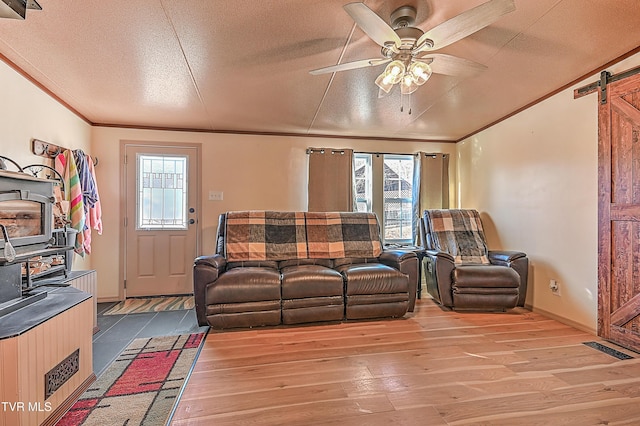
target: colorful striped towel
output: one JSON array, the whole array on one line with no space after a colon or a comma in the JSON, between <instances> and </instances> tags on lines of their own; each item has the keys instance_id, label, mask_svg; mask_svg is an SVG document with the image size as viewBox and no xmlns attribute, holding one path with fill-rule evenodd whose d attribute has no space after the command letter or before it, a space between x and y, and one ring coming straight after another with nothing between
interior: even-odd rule
<instances>
[{"instance_id":1,"label":"colorful striped towel","mask_svg":"<svg viewBox=\"0 0 640 426\"><path fill-rule=\"evenodd\" d=\"M71 227L77 231L75 246L75 251L82 256L84 256L84 239L85 217L82 188L81 187L77 169L72 152L67 150L55 158L55 168L64 178L67 192L64 196L70 203L69 217L71 222Z\"/></svg>"},{"instance_id":2,"label":"colorful striped towel","mask_svg":"<svg viewBox=\"0 0 640 426\"><path fill-rule=\"evenodd\" d=\"M94 205L89 212L89 226L97 231L98 235L102 235L102 215L101 206L94 164L92 158L87 154L87 162L89 167L89 171L92 175L94 179L94 187L96 194L97 199Z\"/></svg>"}]
</instances>

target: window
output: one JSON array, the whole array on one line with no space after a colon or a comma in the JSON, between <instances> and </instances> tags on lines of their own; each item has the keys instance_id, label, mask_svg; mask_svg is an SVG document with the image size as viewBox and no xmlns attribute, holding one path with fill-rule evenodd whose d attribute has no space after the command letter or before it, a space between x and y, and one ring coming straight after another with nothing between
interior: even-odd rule
<instances>
[{"instance_id":1,"label":"window","mask_svg":"<svg viewBox=\"0 0 640 426\"><path fill-rule=\"evenodd\" d=\"M409 155L384 155L384 180L383 185L384 191L383 195L384 205L384 236L385 242L411 242L413 238L412 201L413 163L413 156Z\"/></svg>"},{"instance_id":2,"label":"window","mask_svg":"<svg viewBox=\"0 0 640 426\"><path fill-rule=\"evenodd\" d=\"M356 209L360 212L372 212L372 163L371 154L354 154L355 183L356 189Z\"/></svg>"},{"instance_id":3,"label":"window","mask_svg":"<svg viewBox=\"0 0 640 426\"><path fill-rule=\"evenodd\" d=\"M381 220L384 243L412 243L413 237L412 203L413 167L413 155L386 154L380 157L362 153L355 153L354 159L357 211L375 211Z\"/></svg>"},{"instance_id":4,"label":"window","mask_svg":"<svg viewBox=\"0 0 640 426\"><path fill-rule=\"evenodd\" d=\"M137 209L137 229L187 229L187 198L186 193L187 156L167 156L140 154L137 157L137 168L138 172L137 187L138 196Z\"/></svg>"}]
</instances>

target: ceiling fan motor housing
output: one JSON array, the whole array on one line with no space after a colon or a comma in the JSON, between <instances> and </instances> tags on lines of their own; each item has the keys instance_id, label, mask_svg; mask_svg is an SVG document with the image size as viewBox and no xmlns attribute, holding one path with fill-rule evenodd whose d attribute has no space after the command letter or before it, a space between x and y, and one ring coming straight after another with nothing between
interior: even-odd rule
<instances>
[{"instance_id":1,"label":"ceiling fan motor housing","mask_svg":"<svg viewBox=\"0 0 640 426\"><path fill-rule=\"evenodd\" d=\"M390 16L391 26L401 40L401 46L388 46L391 48L383 47L382 51L383 55L390 58L400 53L409 53L402 50L410 50L416 47L416 41L425 33L422 30L413 26L415 23L417 12L415 8L408 5L397 8Z\"/></svg>"},{"instance_id":2,"label":"ceiling fan motor housing","mask_svg":"<svg viewBox=\"0 0 640 426\"><path fill-rule=\"evenodd\" d=\"M394 30L400 38L402 42L400 49L412 49L415 45L416 41L425 33L418 28L412 27L405 27Z\"/></svg>"},{"instance_id":3,"label":"ceiling fan motor housing","mask_svg":"<svg viewBox=\"0 0 640 426\"><path fill-rule=\"evenodd\" d=\"M398 8L392 13L390 17L391 23L391 27L395 29L413 26L417 15L417 11L414 7L407 5Z\"/></svg>"}]
</instances>

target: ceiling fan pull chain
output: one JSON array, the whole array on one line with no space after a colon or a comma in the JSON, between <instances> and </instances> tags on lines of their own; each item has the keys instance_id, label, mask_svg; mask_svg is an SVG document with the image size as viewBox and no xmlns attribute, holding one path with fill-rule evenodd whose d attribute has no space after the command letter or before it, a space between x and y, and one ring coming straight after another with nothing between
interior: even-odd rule
<instances>
[{"instance_id":1,"label":"ceiling fan pull chain","mask_svg":"<svg viewBox=\"0 0 640 426\"><path fill-rule=\"evenodd\" d=\"M401 94L401 103L400 112L403 112L404 110L404 101L405 95L403 94ZM412 114L411 99L411 94L408 95L409 108L408 113L410 115Z\"/></svg>"}]
</instances>

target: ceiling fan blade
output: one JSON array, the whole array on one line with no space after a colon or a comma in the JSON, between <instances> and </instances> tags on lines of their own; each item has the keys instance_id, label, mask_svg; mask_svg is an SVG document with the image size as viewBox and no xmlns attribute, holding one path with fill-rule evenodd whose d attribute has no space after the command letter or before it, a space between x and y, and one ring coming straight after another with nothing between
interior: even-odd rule
<instances>
[{"instance_id":1,"label":"ceiling fan blade","mask_svg":"<svg viewBox=\"0 0 640 426\"><path fill-rule=\"evenodd\" d=\"M427 54L416 59L422 61L429 63L431 70L435 73L454 76L467 77L474 75L486 69L485 65L466 59L446 54Z\"/></svg>"},{"instance_id":2,"label":"ceiling fan blade","mask_svg":"<svg viewBox=\"0 0 640 426\"><path fill-rule=\"evenodd\" d=\"M391 61L391 58L376 58L372 59L368 59L345 63L313 70L308 73L315 75L355 69L367 67L380 65Z\"/></svg>"},{"instance_id":3,"label":"ceiling fan blade","mask_svg":"<svg viewBox=\"0 0 640 426\"><path fill-rule=\"evenodd\" d=\"M449 45L493 23L502 16L515 10L514 0L490 0L490 1L468 10L446 21L424 33L416 42L417 48L415 52L436 50ZM423 43L429 39L433 41L433 47L428 43Z\"/></svg>"},{"instance_id":4,"label":"ceiling fan blade","mask_svg":"<svg viewBox=\"0 0 640 426\"><path fill-rule=\"evenodd\" d=\"M384 48L386 42L393 42L398 48L401 43L400 38L388 24L374 12L363 3L356 2L347 4L343 6L346 11L361 29L375 42Z\"/></svg>"}]
</instances>

